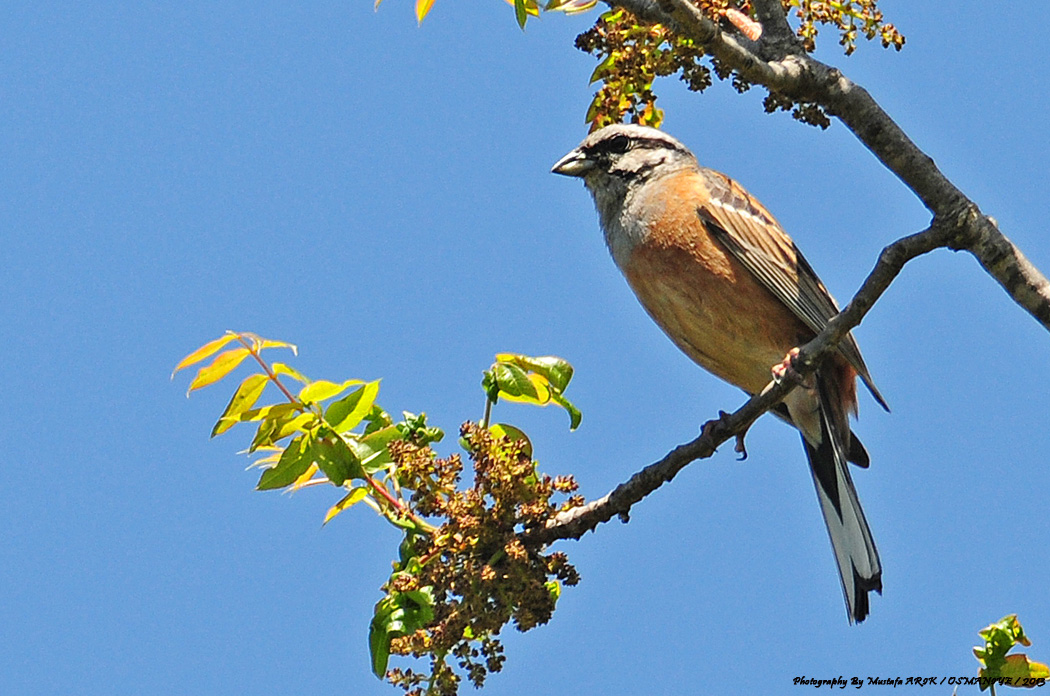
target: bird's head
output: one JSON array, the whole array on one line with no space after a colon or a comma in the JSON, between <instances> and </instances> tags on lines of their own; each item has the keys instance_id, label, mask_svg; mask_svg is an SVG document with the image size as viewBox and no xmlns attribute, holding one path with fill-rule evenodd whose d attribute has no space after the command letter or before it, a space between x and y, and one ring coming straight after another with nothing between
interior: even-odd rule
<instances>
[{"instance_id":1,"label":"bird's head","mask_svg":"<svg viewBox=\"0 0 1050 696\"><path fill-rule=\"evenodd\" d=\"M618 124L605 127L589 135L581 144L558 161L552 169L553 173L582 178L592 192L608 188L623 191L638 183L686 167L696 167L696 159L688 149L672 136L654 128L633 124Z\"/></svg>"}]
</instances>

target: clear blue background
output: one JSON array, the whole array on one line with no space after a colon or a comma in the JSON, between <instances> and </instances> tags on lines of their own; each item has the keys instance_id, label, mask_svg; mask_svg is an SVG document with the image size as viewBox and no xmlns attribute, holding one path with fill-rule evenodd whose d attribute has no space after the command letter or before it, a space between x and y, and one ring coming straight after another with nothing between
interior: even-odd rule
<instances>
[{"instance_id":1,"label":"clear blue background","mask_svg":"<svg viewBox=\"0 0 1050 696\"><path fill-rule=\"evenodd\" d=\"M0 297L3 476L0 485L0 694L395 694L369 674L365 631L398 540L366 507L319 525L338 491L312 488L290 497L252 492L256 476L243 470L248 431L207 439L233 383L184 398L188 377L168 378L177 360L227 327L299 343L299 369L314 378L384 378L380 402L392 412L424 410L448 431L481 414L480 373L501 350L562 354L578 368L569 394L584 411L583 427L570 434L562 412L501 405L495 415L529 430L545 472L576 474L587 497L598 496L694 434L701 422L742 403L742 395L694 367L647 319L606 254L589 198L578 182L548 174L549 166L582 138L593 59L571 45L595 17L545 17L519 32L505 3L439 0L422 28L414 22L412 1L343 2L7 3L0 11ZM630 524L609 523L579 542L561 543L583 575L548 625L523 635L507 631L507 669L491 679L486 694L797 693L792 677L975 675L977 629L1017 611L1043 661L1050 657L1047 383L1050 337L965 255L942 250L910 265L856 333L893 412L885 415L865 396L858 426L874 464L855 477L885 565L885 591L862 626L848 626L831 554L797 435L769 418L754 426L746 463L727 450L696 464L635 508ZM887 2L881 6L909 39L900 55L866 43L848 60L827 35L821 52L869 90L962 189L1044 270L1050 269L1045 2L1016 2L1000 17L984 2ZM925 209L839 124L824 132L760 110L761 89L741 97L721 83L699 98L670 78L659 85L667 127L706 163L737 177L776 214L840 300L852 295L884 245L927 224Z\"/></svg>"}]
</instances>

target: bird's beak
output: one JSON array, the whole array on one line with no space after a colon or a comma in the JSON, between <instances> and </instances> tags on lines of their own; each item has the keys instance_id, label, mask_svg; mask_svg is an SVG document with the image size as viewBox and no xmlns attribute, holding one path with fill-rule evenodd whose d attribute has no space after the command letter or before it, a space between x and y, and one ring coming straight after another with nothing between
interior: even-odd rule
<instances>
[{"instance_id":1,"label":"bird's beak","mask_svg":"<svg viewBox=\"0 0 1050 696\"><path fill-rule=\"evenodd\" d=\"M583 177L594 168L596 163L590 159L579 149L575 149L567 154L556 163L552 169L552 173L575 177Z\"/></svg>"}]
</instances>

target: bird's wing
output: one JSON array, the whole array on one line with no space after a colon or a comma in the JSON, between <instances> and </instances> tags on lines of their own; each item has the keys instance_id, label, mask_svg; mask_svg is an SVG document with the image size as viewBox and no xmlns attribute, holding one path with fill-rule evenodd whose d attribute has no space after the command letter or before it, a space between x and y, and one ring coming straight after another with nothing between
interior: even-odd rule
<instances>
[{"instance_id":1,"label":"bird's wing","mask_svg":"<svg viewBox=\"0 0 1050 696\"><path fill-rule=\"evenodd\" d=\"M711 234L748 270L815 333L820 332L839 311L833 298L790 238L767 210L735 181L717 171L700 169L710 195L709 202L697 207L697 213ZM838 350L854 368L879 404L888 410L888 406L873 382L853 335L849 334L839 343Z\"/></svg>"}]
</instances>

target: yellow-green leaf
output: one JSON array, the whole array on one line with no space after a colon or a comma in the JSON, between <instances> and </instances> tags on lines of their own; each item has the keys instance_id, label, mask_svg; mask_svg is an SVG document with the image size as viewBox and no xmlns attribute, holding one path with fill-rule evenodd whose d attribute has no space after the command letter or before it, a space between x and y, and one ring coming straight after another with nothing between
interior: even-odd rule
<instances>
[{"instance_id":1,"label":"yellow-green leaf","mask_svg":"<svg viewBox=\"0 0 1050 696\"><path fill-rule=\"evenodd\" d=\"M352 386L363 384L362 380L349 380L339 384L324 380L320 380L315 382L310 383L300 391L298 397L301 402L311 402L315 403L329 399L341 393Z\"/></svg>"},{"instance_id":2,"label":"yellow-green leaf","mask_svg":"<svg viewBox=\"0 0 1050 696\"><path fill-rule=\"evenodd\" d=\"M561 584L556 580L551 580L544 583L551 599L555 602L560 598L561 592Z\"/></svg>"},{"instance_id":3,"label":"yellow-green leaf","mask_svg":"<svg viewBox=\"0 0 1050 696\"><path fill-rule=\"evenodd\" d=\"M284 449L282 448L267 446L269 447L259 448L259 451L265 450L271 453L251 463L248 468L271 468L276 465L283 453Z\"/></svg>"},{"instance_id":4,"label":"yellow-green leaf","mask_svg":"<svg viewBox=\"0 0 1050 696\"><path fill-rule=\"evenodd\" d=\"M209 365L200 369L188 388L187 395L191 392L217 382L235 369L246 358L250 355L250 351L246 348L241 347L223 352Z\"/></svg>"},{"instance_id":5,"label":"yellow-green leaf","mask_svg":"<svg viewBox=\"0 0 1050 696\"><path fill-rule=\"evenodd\" d=\"M363 487L356 487L350 491L347 495L329 509L326 514L323 523L324 526L332 519L339 514L362 500L367 496L368 492L367 488Z\"/></svg>"},{"instance_id":6,"label":"yellow-green leaf","mask_svg":"<svg viewBox=\"0 0 1050 696\"><path fill-rule=\"evenodd\" d=\"M344 433L354 428L370 413L379 389L379 381L375 380L355 390L343 398L331 403L326 409L324 418L337 433Z\"/></svg>"},{"instance_id":7,"label":"yellow-green leaf","mask_svg":"<svg viewBox=\"0 0 1050 696\"><path fill-rule=\"evenodd\" d=\"M248 410L238 415L237 420L240 422L247 422L273 419L290 414L294 411L299 410L299 405L291 403L280 403L255 409Z\"/></svg>"},{"instance_id":8,"label":"yellow-green leaf","mask_svg":"<svg viewBox=\"0 0 1050 696\"><path fill-rule=\"evenodd\" d=\"M489 431L496 437L506 437L512 442L524 441L523 454L531 459L533 455L533 449L532 444L528 437L523 431L516 427L508 424L498 423L490 426Z\"/></svg>"},{"instance_id":9,"label":"yellow-green leaf","mask_svg":"<svg viewBox=\"0 0 1050 696\"><path fill-rule=\"evenodd\" d=\"M616 56L610 54L595 67L590 77L589 84L592 84L602 79L607 75L609 70L615 65L616 60Z\"/></svg>"},{"instance_id":10,"label":"yellow-green leaf","mask_svg":"<svg viewBox=\"0 0 1050 696\"><path fill-rule=\"evenodd\" d=\"M237 338L236 334L231 332L218 339L212 341L197 349L182 359L173 370L172 375L185 368L206 359L229 343Z\"/></svg>"},{"instance_id":11,"label":"yellow-green leaf","mask_svg":"<svg viewBox=\"0 0 1050 696\"><path fill-rule=\"evenodd\" d=\"M289 491L295 491L301 488L310 481L313 476L320 470L316 463L312 463L303 474L296 479L292 484Z\"/></svg>"},{"instance_id":12,"label":"yellow-green leaf","mask_svg":"<svg viewBox=\"0 0 1050 696\"><path fill-rule=\"evenodd\" d=\"M271 368L276 375L287 375L304 384L308 384L310 380L293 368L288 365L283 363L276 362L271 365Z\"/></svg>"},{"instance_id":13,"label":"yellow-green leaf","mask_svg":"<svg viewBox=\"0 0 1050 696\"><path fill-rule=\"evenodd\" d=\"M256 350L260 351L267 348L287 348L292 351L293 355L297 355L297 346L293 344L285 342L259 338L255 342Z\"/></svg>"},{"instance_id":14,"label":"yellow-green leaf","mask_svg":"<svg viewBox=\"0 0 1050 696\"><path fill-rule=\"evenodd\" d=\"M298 431L307 432L317 420L316 414L309 412L295 417L289 421L280 424L273 435L272 440L276 442Z\"/></svg>"},{"instance_id":15,"label":"yellow-green leaf","mask_svg":"<svg viewBox=\"0 0 1050 696\"><path fill-rule=\"evenodd\" d=\"M239 421L237 417L245 411L252 408L264 390L268 380L267 374L255 374L245 378L235 392L229 403L212 430L211 437L215 437L229 429Z\"/></svg>"},{"instance_id":16,"label":"yellow-green leaf","mask_svg":"<svg viewBox=\"0 0 1050 696\"><path fill-rule=\"evenodd\" d=\"M417 0L416 3L415 9L417 20L420 24L422 22L429 12L435 0Z\"/></svg>"},{"instance_id":17,"label":"yellow-green leaf","mask_svg":"<svg viewBox=\"0 0 1050 696\"><path fill-rule=\"evenodd\" d=\"M258 410L263 411L270 411L268 416L260 418L250 418L250 420L262 420L248 449L252 453L261 447L272 446L281 438L295 431L286 431L282 436L281 432L288 423L299 418L298 412L293 404L279 404ZM248 415L251 411L241 415L243 420L249 420Z\"/></svg>"},{"instance_id":18,"label":"yellow-green leaf","mask_svg":"<svg viewBox=\"0 0 1050 696\"><path fill-rule=\"evenodd\" d=\"M598 117L599 110L602 105L602 96L601 92L597 92L591 102L585 115L585 123L591 123Z\"/></svg>"},{"instance_id":19,"label":"yellow-green leaf","mask_svg":"<svg viewBox=\"0 0 1050 696\"><path fill-rule=\"evenodd\" d=\"M539 16L539 6L536 0L524 0L523 4L527 15L535 16ZM504 0L509 4L517 8L517 4L516 0ZM549 7L544 8L549 10Z\"/></svg>"},{"instance_id":20,"label":"yellow-green leaf","mask_svg":"<svg viewBox=\"0 0 1050 696\"><path fill-rule=\"evenodd\" d=\"M1047 665L1032 661L1023 653L1018 653L1005 656L1005 663L999 671L999 676L1008 678L1015 684L1019 684L1024 680L1050 677Z\"/></svg>"}]
</instances>

